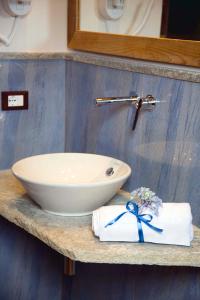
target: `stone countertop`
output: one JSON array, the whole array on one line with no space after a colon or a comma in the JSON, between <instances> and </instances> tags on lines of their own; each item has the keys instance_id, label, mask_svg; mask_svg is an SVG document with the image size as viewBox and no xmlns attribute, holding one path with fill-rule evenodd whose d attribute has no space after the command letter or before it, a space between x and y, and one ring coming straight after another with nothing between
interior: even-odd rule
<instances>
[{"instance_id":1,"label":"stone countertop","mask_svg":"<svg viewBox=\"0 0 200 300\"><path fill-rule=\"evenodd\" d=\"M189 266L200 267L200 229L194 226L195 237L190 247L163 245L150 244L111 242L100 242L93 234L91 227L91 216L81 217L63 217L49 214L41 210L35 203L30 200L22 187L10 172L12 171L0 171L0 215L23 229L39 239L55 250L73 260L77 261L95 263L126 264L134 264L178 266Z\"/></svg>"}]
</instances>

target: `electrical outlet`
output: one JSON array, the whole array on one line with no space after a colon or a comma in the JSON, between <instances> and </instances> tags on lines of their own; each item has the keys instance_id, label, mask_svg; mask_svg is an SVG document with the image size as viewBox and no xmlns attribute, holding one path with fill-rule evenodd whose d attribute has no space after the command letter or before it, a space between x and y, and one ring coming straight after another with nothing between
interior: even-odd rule
<instances>
[{"instance_id":1,"label":"electrical outlet","mask_svg":"<svg viewBox=\"0 0 200 300\"><path fill-rule=\"evenodd\" d=\"M2 110L21 110L28 109L28 91L6 91L2 92Z\"/></svg>"}]
</instances>

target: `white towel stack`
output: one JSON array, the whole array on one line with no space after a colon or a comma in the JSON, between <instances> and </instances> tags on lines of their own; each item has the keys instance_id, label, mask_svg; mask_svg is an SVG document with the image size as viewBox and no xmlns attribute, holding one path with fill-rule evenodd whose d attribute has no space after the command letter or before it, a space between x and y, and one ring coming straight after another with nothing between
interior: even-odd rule
<instances>
[{"instance_id":1,"label":"white towel stack","mask_svg":"<svg viewBox=\"0 0 200 300\"><path fill-rule=\"evenodd\" d=\"M163 206L159 210L159 216L153 215L153 218L150 224L163 230L163 233L158 233L150 228L142 222L142 226L144 237L144 241L147 242L163 244L169 244L189 246L193 238L192 216L191 211L190 204L186 203L163 203ZM101 241L113 241L136 242L139 240L137 218L132 213L128 212L112 225L105 227L105 226L123 212L127 211L125 205L113 205L109 206L104 206L94 211L92 221L92 227L95 235L99 237ZM148 208L141 213L152 214L152 213Z\"/></svg>"}]
</instances>

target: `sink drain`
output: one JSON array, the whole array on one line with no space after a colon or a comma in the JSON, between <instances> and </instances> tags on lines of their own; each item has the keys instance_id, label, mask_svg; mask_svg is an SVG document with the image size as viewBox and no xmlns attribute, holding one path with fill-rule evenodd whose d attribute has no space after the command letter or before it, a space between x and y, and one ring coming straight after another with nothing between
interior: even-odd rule
<instances>
[{"instance_id":1,"label":"sink drain","mask_svg":"<svg viewBox=\"0 0 200 300\"><path fill-rule=\"evenodd\" d=\"M110 176L114 174L114 170L111 166L111 168L108 168L105 173L106 173L107 176Z\"/></svg>"}]
</instances>

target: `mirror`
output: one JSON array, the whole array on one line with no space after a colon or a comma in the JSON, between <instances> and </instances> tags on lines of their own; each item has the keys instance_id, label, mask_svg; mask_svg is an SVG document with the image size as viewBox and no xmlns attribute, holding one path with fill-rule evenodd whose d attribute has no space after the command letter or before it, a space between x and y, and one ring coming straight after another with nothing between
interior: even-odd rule
<instances>
[{"instance_id":1,"label":"mirror","mask_svg":"<svg viewBox=\"0 0 200 300\"><path fill-rule=\"evenodd\" d=\"M132 58L154 61L199 67L200 65L200 20L199 16L200 0L195 0L188 1L178 0L177 1L171 0L104 0L68 0L68 47L73 49Z\"/></svg>"},{"instance_id":2,"label":"mirror","mask_svg":"<svg viewBox=\"0 0 200 300\"><path fill-rule=\"evenodd\" d=\"M182 0L132 0L80 0L80 29L84 31L90 31L119 34L126 34L134 36L162 37L171 38L191 40L200 40L200 0L194 0L186 1ZM88 8L90 12L88 15Z\"/></svg>"}]
</instances>

